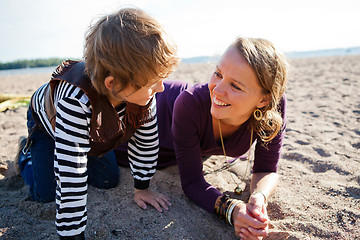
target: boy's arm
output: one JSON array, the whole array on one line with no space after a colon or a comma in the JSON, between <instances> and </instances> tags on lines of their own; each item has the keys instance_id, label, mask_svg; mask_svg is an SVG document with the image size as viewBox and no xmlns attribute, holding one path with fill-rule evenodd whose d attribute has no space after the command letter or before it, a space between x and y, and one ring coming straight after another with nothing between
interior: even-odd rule
<instances>
[{"instance_id":1,"label":"boy's arm","mask_svg":"<svg viewBox=\"0 0 360 240\"><path fill-rule=\"evenodd\" d=\"M55 135L55 156L54 167L57 186L56 189L56 225L58 234L62 237L82 236L86 227L87 217L86 201L87 203L87 180L88 176L87 171L87 153L90 149L88 127L90 114L84 110L88 108L77 99L71 98L64 98L59 101L57 107L57 111Z\"/></svg>"},{"instance_id":2,"label":"boy's arm","mask_svg":"<svg viewBox=\"0 0 360 240\"><path fill-rule=\"evenodd\" d=\"M157 123L157 118L155 117L153 120L143 125L138 128L133 136L128 143L128 154L131 171L134 178L134 188L142 190L149 188L150 180L153 176L155 174L157 163L159 148L158 128ZM156 99L154 98L152 102L151 109L151 115L156 116Z\"/></svg>"},{"instance_id":3,"label":"boy's arm","mask_svg":"<svg viewBox=\"0 0 360 240\"><path fill-rule=\"evenodd\" d=\"M168 210L168 206L170 206L170 201L166 196L148 189L151 179L155 173L156 169L159 149L159 142L158 133L157 118L155 117L154 119L138 128L133 137L129 140L128 147L128 154L131 171L134 178L134 200L140 208L145 209L147 208L146 203L148 203L155 207L160 213L163 209ZM156 117L156 100L154 97L151 107L151 114Z\"/></svg>"}]
</instances>

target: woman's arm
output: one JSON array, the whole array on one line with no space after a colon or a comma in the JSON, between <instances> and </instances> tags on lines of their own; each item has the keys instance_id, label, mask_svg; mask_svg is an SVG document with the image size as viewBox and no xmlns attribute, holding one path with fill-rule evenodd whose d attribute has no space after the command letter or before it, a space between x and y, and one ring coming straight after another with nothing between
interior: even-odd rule
<instances>
[{"instance_id":1,"label":"woman's arm","mask_svg":"<svg viewBox=\"0 0 360 240\"><path fill-rule=\"evenodd\" d=\"M267 201L276 188L278 183L279 177L277 173L273 172L267 173L269 172L261 172L259 173L254 173L252 176L250 188L252 194L249 200L250 204L254 200L256 200L256 202L262 202L266 204L267 204Z\"/></svg>"},{"instance_id":2,"label":"woman's arm","mask_svg":"<svg viewBox=\"0 0 360 240\"><path fill-rule=\"evenodd\" d=\"M276 188L278 183L279 178L277 173L273 172L265 172L261 173L253 173L250 187L251 193L248 203L249 201L248 211L256 218L261 221L265 222L268 220L266 208L267 206L267 201Z\"/></svg>"},{"instance_id":3,"label":"woman's arm","mask_svg":"<svg viewBox=\"0 0 360 240\"><path fill-rule=\"evenodd\" d=\"M206 210L213 213L214 211L214 207L217 197L223 195L222 193L205 181L203 174L203 167L200 143L200 135L202 124L204 124L200 116L202 111L208 111L207 107L200 104L196 97L188 92L184 90L175 101L173 113L172 133L177 162L180 174L182 188L185 194L195 203Z\"/></svg>"},{"instance_id":4,"label":"woman's arm","mask_svg":"<svg viewBox=\"0 0 360 240\"><path fill-rule=\"evenodd\" d=\"M246 210L249 216L252 216L254 220L258 220L265 223L269 222L266 206L267 206L267 200L275 189L278 183L278 175L275 173L278 166L278 161L280 157L283 139L284 139L286 126L286 96L285 93L280 102L279 108L283 122L282 128L275 138L271 140L268 144L264 145L258 142L255 149L255 160L253 168L253 174L250 188L251 194L248 205L246 203ZM251 227L246 227L247 222L241 219L241 208L235 208L233 215L233 221L236 222L235 227L235 231L237 235L241 233L243 237L252 236L266 236L268 231L268 227L258 230L257 230L249 224L247 225Z\"/></svg>"}]
</instances>

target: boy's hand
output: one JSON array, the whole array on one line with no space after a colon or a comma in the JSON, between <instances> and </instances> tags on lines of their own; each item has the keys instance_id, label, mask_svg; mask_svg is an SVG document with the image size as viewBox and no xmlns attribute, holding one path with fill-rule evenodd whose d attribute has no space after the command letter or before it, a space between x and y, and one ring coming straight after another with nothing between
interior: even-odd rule
<instances>
[{"instance_id":1,"label":"boy's hand","mask_svg":"<svg viewBox=\"0 0 360 240\"><path fill-rule=\"evenodd\" d=\"M151 190L147 189L144 190L134 189L134 200L139 207L143 209L147 209L147 203L151 205L155 208L160 212L163 212L163 209L168 210L171 205L169 198L164 195L160 193L155 192Z\"/></svg>"}]
</instances>

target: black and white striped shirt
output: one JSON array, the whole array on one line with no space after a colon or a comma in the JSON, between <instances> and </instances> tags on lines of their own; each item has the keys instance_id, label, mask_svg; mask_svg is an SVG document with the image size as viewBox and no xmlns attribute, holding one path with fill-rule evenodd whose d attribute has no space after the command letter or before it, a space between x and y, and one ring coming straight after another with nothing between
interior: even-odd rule
<instances>
[{"instance_id":1,"label":"black and white striped shirt","mask_svg":"<svg viewBox=\"0 0 360 240\"><path fill-rule=\"evenodd\" d=\"M54 103L57 112L55 132L52 128L45 111L43 94L46 84L39 88L34 95L34 109L48 133L55 140L54 163L55 178L57 182L56 195L56 203L57 207L56 220L56 225L59 235L64 236L71 236L79 234L85 230L87 217L86 203L87 199L87 153L90 149L90 124L92 109L90 102L87 96L81 89L63 81L61 81L55 90L54 97ZM152 121L145 124L138 128L133 136L128 143L128 153L131 171L133 175L135 183L139 182L146 185L155 173L156 169L159 147L157 120L155 117ZM156 99L154 97L151 107L151 115L156 116ZM121 121L125 113L125 104L122 109L118 109L118 115Z\"/></svg>"}]
</instances>

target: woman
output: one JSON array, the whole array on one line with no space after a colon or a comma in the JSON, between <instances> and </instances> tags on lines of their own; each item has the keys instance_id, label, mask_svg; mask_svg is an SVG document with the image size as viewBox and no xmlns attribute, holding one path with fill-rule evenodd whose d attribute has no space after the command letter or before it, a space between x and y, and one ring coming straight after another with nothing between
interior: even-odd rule
<instances>
[{"instance_id":1,"label":"woman","mask_svg":"<svg viewBox=\"0 0 360 240\"><path fill-rule=\"evenodd\" d=\"M175 82L165 82L165 91L156 95L157 101L160 148L158 166L165 166L171 163L174 150L180 173L182 186L186 195L193 201L210 212L215 212L218 216L234 226L236 235L244 239L258 239L268 234L269 219L266 209L267 200L276 187L278 180L277 167L285 132L286 122L285 115L286 99L284 94L287 80L287 64L283 55L277 51L269 41L262 39L253 39L239 38L227 49L218 63L214 72L208 84L199 84L185 90L188 85ZM203 167L202 156L218 155L223 154L233 157L244 155L256 139L255 155L250 189L251 193L248 203L229 198L205 181L202 171ZM171 125L172 138L167 134Z\"/></svg>"},{"instance_id":2,"label":"woman","mask_svg":"<svg viewBox=\"0 0 360 240\"><path fill-rule=\"evenodd\" d=\"M285 113L286 99L284 95L287 79L287 65L284 57L274 47L269 41L262 39L251 39L239 38L227 49L218 63L212 75L208 84L200 84L181 93L174 103L172 127L173 142L183 190L188 197L203 208L218 215L234 226L236 235L244 239L257 239L267 235L269 220L266 209L267 200L276 187L278 180L276 172L286 125ZM224 153L228 156L237 157L246 153L251 145L256 139L255 155L250 189L251 195L248 203L241 202L224 195L205 181L202 171L202 155L219 155Z\"/></svg>"}]
</instances>

